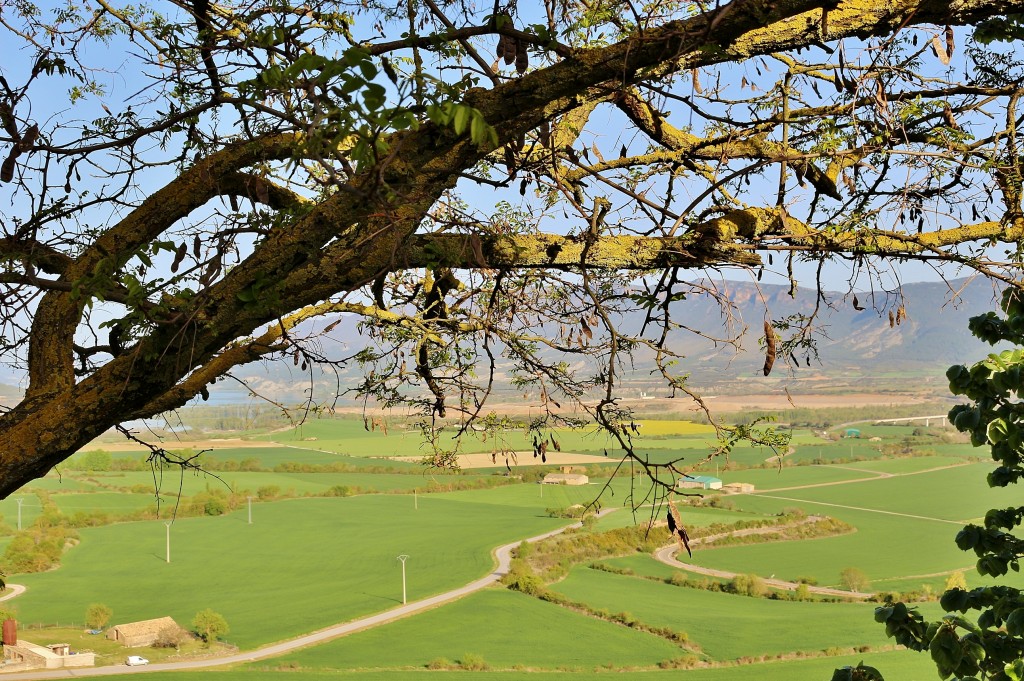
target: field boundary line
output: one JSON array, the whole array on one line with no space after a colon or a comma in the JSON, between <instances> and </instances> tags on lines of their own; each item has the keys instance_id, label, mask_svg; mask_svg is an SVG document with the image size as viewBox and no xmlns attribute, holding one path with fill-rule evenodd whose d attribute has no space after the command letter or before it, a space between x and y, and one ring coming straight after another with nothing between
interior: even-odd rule
<instances>
[{"instance_id":1,"label":"field boundary line","mask_svg":"<svg viewBox=\"0 0 1024 681\"><path fill-rule=\"evenodd\" d=\"M925 520L957 525L962 527L965 521L959 520L950 520L912 514L868 508L811 500L777 496L769 494L755 493L756 495L761 497L796 502L814 504L831 507L862 511L909 518Z\"/></svg>"}]
</instances>

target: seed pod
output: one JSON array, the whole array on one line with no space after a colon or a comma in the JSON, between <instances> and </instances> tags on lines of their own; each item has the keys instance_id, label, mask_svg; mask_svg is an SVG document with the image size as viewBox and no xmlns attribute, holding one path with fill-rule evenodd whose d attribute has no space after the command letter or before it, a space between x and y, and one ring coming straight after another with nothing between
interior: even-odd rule
<instances>
[{"instance_id":1,"label":"seed pod","mask_svg":"<svg viewBox=\"0 0 1024 681\"><path fill-rule=\"evenodd\" d=\"M777 352L776 345L776 334L769 320L764 321L765 343L766 350L763 371L764 376L768 376L772 370L776 357Z\"/></svg>"},{"instance_id":2,"label":"seed pod","mask_svg":"<svg viewBox=\"0 0 1024 681\"><path fill-rule=\"evenodd\" d=\"M525 46L517 41L517 51L515 61L516 70L519 75L523 75L529 68L529 59L528 52Z\"/></svg>"},{"instance_id":3,"label":"seed pod","mask_svg":"<svg viewBox=\"0 0 1024 681\"><path fill-rule=\"evenodd\" d=\"M518 40L514 38L505 37L504 48L502 55L505 65L509 65L515 62L517 58L518 48Z\"/></svg>"},{"instance_id":4,"label":"seed pod","mask_svg":"<svg viewBox=\"0 0 1024 681\"><path fill-rule=\"evenodd\" d=\"M888 315L889 324L890 328L894 328L895 326L895 316L892 310L889 310Z\"/></svg>"},{"instance_id":5,"label":"seed pod","mask_svg":"<svg viewBox=\"0 0 1024 681\"><path fill-rule=\"evenodd\" d=\"M942 42L937 35L932 37L931 46L935 55L943 65L948 65L950 62L950 56Z\"/></svg>"},{"instance_id":6,"label":"seed pod","mask_svg":"<svg viewBox=\"0 0 1024 681\"><path fill-rule=\"evenodd\" d=\"M19 152L16 147L10 153L0 168L0 182L7 183L13 180L17 157Z\"/></svg>"},{"instance_id":7,"label":"seed pod","mask_svg":"<svg viewBox=\"0 0 1024 681\"><path fill-rule=\"evenodd\" d=\"M172 273L176 273L181 263L187 255L187 245L183 242L178 247L175 252L175 256L170 268Z\"/></svg>"}]
</instances>

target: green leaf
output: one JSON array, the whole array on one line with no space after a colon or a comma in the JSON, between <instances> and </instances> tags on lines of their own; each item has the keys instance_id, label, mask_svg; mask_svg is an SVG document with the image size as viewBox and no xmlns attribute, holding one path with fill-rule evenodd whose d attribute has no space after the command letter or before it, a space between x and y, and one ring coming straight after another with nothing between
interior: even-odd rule
<instances>
[{"instance_id":1,"label":"green leaf","mask_svg":"<svg viewBox=\"0 0 1024 681\"><path fill-rule=\"evenodd\" d=\"M471 113L471 108L463 105L455 105L454 110L454 114L452 123L454 131L457 135L461 135L467 128L470 121Z\"/></svg>"}]
</instances>

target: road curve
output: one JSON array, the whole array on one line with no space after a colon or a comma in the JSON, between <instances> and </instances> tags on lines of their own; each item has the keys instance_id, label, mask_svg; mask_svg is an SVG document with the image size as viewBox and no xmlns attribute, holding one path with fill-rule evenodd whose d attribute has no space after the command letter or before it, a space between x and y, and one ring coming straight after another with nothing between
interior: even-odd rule
<instances>
[{"instance_id":1,"label":"road curve","mask_svg":"<svg viewBox=\"0 0 1024 681\"><path fill-rule=\"evenodd\" d=\"M27 590L26 586L14 584L6 584L6 588L10 590L10 592L0 596L0 602L8 600L20 595Z\"/></svg>"},{"instance_id":2,"label":"road curve","mask_svg":"<svg viewBox=\"0 0 1024 681\"><path fill-rule=\"evenodd\" d=\"M329 627L294 639L273 644L254 650L223 656L196 660L128 667L124 665L83 668L0 673L0 681L14 680L59 679L197 669L254 661L279 655L303 647L323 642L398 619L462 597L491 585L508 573L512 552L524 539L498 547L493 553L498 565L490 574L456 589L394 608L390 610ZM530 543L540 541L581 525L576 523L524 540ZM596 515L603 516L618 509L605 509Z\"/></svg>"},{"instance_id":3,"label":"road curve","mask_svg":"<svg viewBox=\"0 0 1024 681\"><path fill-rule=\"evenodd\" d=\"M714 569L692 564L681 562L674 557L680 549L675 543L656 550L654 556L657 560L668 565L698 574L715 577L729 579L736 577L738 573ZM809 592L828 596L855 599L866 599L872 597L873 593L850 591L826 587L807 585ZM796 591L802 584L770 578L762 578L765 585L772 588L789 591Z\"/></svg>"}]
</instances>

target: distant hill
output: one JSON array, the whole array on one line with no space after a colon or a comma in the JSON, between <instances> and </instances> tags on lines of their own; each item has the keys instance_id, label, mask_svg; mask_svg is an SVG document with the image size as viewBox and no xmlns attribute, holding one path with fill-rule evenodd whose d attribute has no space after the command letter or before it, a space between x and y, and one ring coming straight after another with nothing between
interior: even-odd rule
<instances>
[{"instance_id":1,"label":"distant hill","mask_svg":"<svg viewBox=\"0 0 1024 681\"><path fill-rule=\"evenodd\" d=\"M885 294L857 293L861 310L854 309L852 297L828 291L819 298L816 291L802 288L791 298L787 287L740 282L720 283L733 304L733 329L748 327L739 352L730 346L717 347L711 342L680 328L669 334L669 346L687 357L680 365L695 386L727 392L751 389L751 378L763 382L763 389L776 388L783 383L810 382L822 389L841 390L849 386L871 389L873 383L913 389L918 384L905 382L912 376L942 392L945 368L954 363L972 363L992 350L969 334L967 324L969 317L997 308L998 293L989 282L980 279L904 285L906 317L900 325L890 328L888 313L898 301ZM820 303L815 335L820 359L806 367L804 353L798 353L799 369L788 366L780 359L770 379L762 378L763 350L759 347L766 307L774 320L812 313ZM236 370L235 375L248 379L257 391L282 400L299 400L310 387L310 375L301 373L288 362L252 365ZM689 327L721 335L724 331L723 311L710 296L691 297L674 309L674 318ZM354 318L346 319L332 332L335 342L323 342L324 353L331 358L349 355L364 345ZM658 389L650 374L654 360L640 352L630 384ZM214 400L221 403L242 400L246 393L224 382L214 393ZM332 375L314 375L316 390L321 397L336 390L337 379ZM340 373L342 389L353 386L360 376L357 368L350 367ZM639 311L620 321L624 328L638 327L644 315Z\"/></svg>"}]
</instances>

